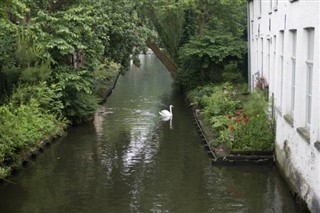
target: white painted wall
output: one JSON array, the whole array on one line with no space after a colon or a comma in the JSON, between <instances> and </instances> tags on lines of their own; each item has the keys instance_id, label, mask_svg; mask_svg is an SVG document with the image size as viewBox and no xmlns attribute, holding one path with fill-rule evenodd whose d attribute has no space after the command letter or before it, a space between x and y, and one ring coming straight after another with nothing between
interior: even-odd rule
<instances>
[{"instance_id":1,"label":"white painted wall","mask_svg":"<svg viewBox=\"0 0 320 213\"><path fill-rule=\"evenodd\" d=\"M254 80L256 76L263 76L269 84L269 92L270 96L274 94L275 102L277 127L276 142L276 152L277 162L293 189L307 204L309 209L313 212L320 212L320 150L316 149L315 143L320 140L320 55L320 1L312 0L299 0L292 2L289 0L278 0L278 6L275 8L275 0L248 0L249 16L248 20L249 30L249 69L251 73L251 90L255 85ZM312 90L312 116L310 129L306 128L305 124L307 75L306 55L307 49L307 34L305 28L314 28L314 52L313 67ZM296 30L297 40L296 61L295 102L293 114L290 112L291 106L291 95L292 65L291 61L292 51L292 35L289 30ZM310 136L310 141L303 138L296 130L301 127L306 129ZM281 54L281 31L283 32L283 54ZM293 123L286 121L285 117L293 118ZM283 69L281 69L281 55L283 56ZM270 9L270 1L272 1L272 9ZM261 14L260 11L260 1L261 3Z\"/></svg>"}]
</instances>

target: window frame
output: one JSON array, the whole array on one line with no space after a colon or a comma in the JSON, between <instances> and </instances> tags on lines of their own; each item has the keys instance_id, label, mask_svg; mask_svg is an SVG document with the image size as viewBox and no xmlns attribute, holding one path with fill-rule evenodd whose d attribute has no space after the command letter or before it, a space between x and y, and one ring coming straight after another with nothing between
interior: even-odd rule
<instances>
[{"instance_id":1,"label":"window frame","mask_svg":"<svg viewBox=\"0 0 320 213\"><path fill-rule=\"evenodd\" d=\"M291 58L291 94L290 109L290 113L293 117L294 114L295 106L296 85L296 64L297 46L297 30L295 29L293 29L288 32L290 32L291 44L291 55L290 60Z\"/></svg>"},{"instance_id":2,"label":"window frame","mask_svg":"<svg viewBox=\"0 0 320 213\"><path fill-rule=\"evenodd\" d=\"M311 126L312 112L312 101L313 95L312 91L313 83L313 68L314 52L315 32L315 28L311 27L309 28L304 28L306 35L306 41L307 43L305 52L306 56L305 62L306 66L306 75L305 98L306 102L305 107L305 126L308 131L310 131Z\"/></svg>"}]
</instances>

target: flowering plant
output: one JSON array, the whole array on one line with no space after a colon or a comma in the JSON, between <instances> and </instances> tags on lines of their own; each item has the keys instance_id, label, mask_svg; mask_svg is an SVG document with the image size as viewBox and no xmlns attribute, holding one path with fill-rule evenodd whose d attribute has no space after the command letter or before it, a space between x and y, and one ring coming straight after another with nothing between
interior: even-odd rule
<instances>
[{"instance_id":1,"label":"flowering plant","mask_svg":"<svg viewBox=\"0 0 320 213\"><path fill-rule=\"evenodd\" d=\"M274 133L272 123L268 116L266 109L266 102L262 100L259 94L255 94L253 93L249 101L245 104L245 108L235 112L226 116L229 124L224 126L226 127L220 131L219 134L218 139L220 143L225 143L229 147L234 150L272 150L274 146Z\"/></svg>"},{"instance_id":2,"label":"flowering plant","mask_svg":"<svg viewBox=\"0 0 320 213\"><path fill-rule=\"evenodd\" d=\"M235 131L235 127L240 125L244 125L248 123L249 121L249 119L246 114L244 110L245 109L241 109L241 110L234 113L234 117L232 114L230 114L227 116L230 121L229 126L228 124L229 128L229 129L231 132Z\"/></svg>"},{"instance_id":3,"label":"flowering plant","mask_svg":"<svg viewBox=\"0 0 320 213\"><path fill-rule=\"evenodd\" d=\"M227 117L226 115L228 124L221 132L220 130L219 136L218 138L220 142L227 143L227 144L231 149L233 146L233 145L237 138L236 136L237 136L238 131L248 124L249 120L249 119L244 109L239 110L241 111L237 111L232 114L228 114Z\"/></svg>"}]
</instances>

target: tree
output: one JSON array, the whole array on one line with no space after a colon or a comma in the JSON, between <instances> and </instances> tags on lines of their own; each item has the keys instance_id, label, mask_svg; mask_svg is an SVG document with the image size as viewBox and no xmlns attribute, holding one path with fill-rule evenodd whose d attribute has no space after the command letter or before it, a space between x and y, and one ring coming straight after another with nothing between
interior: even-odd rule
<instances>
[{"instance_id":1,"label":"tree","mask_svg":"<svg viewBox=\"0 0 320 213\"><path fill-rule=\"evenodd\" d=\"M228 0L214 0L210 1L204 0L198 0L196 5L193 9L197 15L197 23L198 33L190 38L187 43L180 48L179 57L179 65L177 81L187 87L208 81L213 82L219 82L221 79L224 66L232 61L241 61L244 53L246 52L246 43L243 36L245 32L246 21L245 17L246 13L246 6L245 1L241 0L234 1Z\"/></svg>"}]
</instances>

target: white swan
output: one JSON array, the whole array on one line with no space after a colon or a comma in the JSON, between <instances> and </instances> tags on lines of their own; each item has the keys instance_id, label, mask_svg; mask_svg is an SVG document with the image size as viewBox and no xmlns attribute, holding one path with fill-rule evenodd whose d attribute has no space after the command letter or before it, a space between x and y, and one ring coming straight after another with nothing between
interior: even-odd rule
<instances>
[{"instance_id":1,"label":"white swan","mask_svg":"<svg viewBox=\"0 0 320 213\"><path fill-rule=\"evenodd\" d=\"M164 117L172 117L173 113L172 115L172 111L173 105L170 105L169 108L170 111L166 110L163 110L159 112L160 115Z\"/></svg>"}]
</instances>

